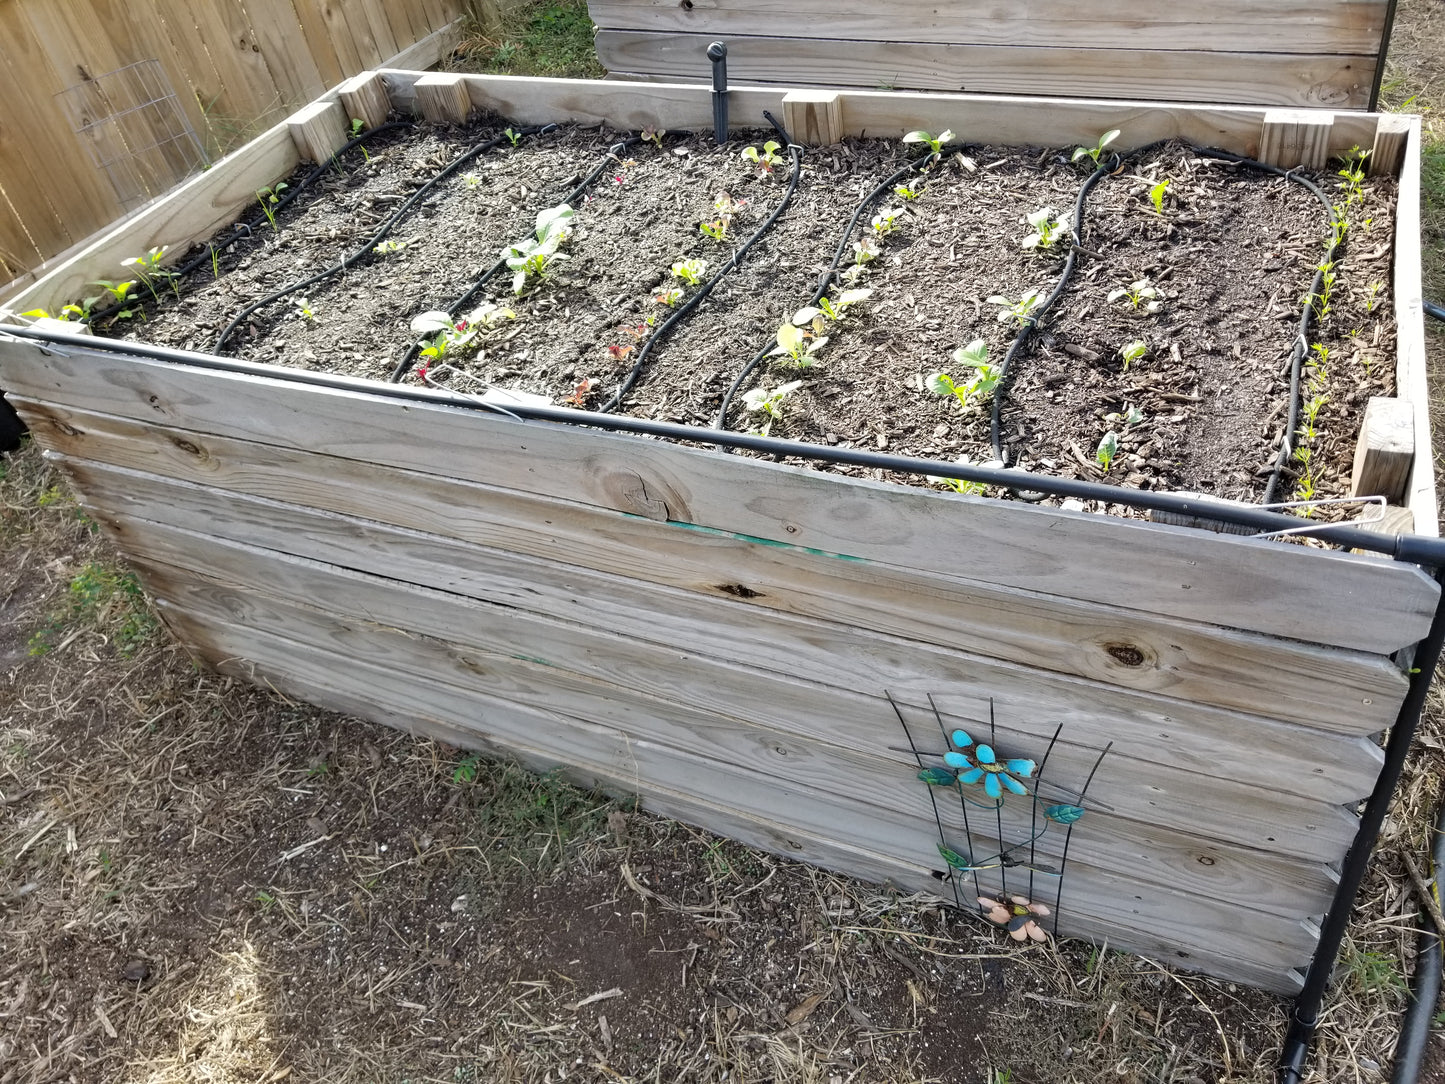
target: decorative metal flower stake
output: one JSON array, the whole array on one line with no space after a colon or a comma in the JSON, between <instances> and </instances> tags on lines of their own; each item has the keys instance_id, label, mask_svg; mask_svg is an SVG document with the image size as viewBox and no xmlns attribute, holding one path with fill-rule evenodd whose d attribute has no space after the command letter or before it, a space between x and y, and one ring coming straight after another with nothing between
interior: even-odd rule
<instances>
[{"instance_id":1,"label":"decorative metal flower stake","mask_svg":"<svg viewBox=\"0 0 1445 1084\"><path fill-rule=\"evenodd\" d=\"M1047 906L1030 901L1026 896L1012 895L1002 899L980 896L977 901L985 918L997 925L1005 927L1012 940L1023 942L1029 939L1041 942L1048 940L1048 933L1036 923L1036 918L1049 916L1051 912Z\"/></svg>"}]
</instances>

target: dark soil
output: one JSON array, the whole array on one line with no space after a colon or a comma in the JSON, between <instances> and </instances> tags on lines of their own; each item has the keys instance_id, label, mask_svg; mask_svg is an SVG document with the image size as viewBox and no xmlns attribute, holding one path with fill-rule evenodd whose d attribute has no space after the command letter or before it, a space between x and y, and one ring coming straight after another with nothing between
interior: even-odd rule
<instances>
[{"instance_id":1,"label":"dark soil","mask_svg":"<svg viewBox=\"0 0 1445 1084\"><path fill-rule=\"evenodd\" d=\"M201 270L124 335L207 350L234 315L270 291L364 251L357 264L242 320L224 350L253 360L386 379L418 339L411 318L456 303L510 244L531 234L537 212L560 202L600 169L579 201L562 260L514 294L509 270L494 275L457 316L487 302L509 312L469 344L408 374L473 393L495 387L540 394L561 405L609 407L636 371L619 409L638 416L713 425L730 386L813 294L840 247L869 235L881 251L845 284L872 293L818 333L829 337L806 368L775 354L742 381L727 413L728 426L818 443L945 460L997 461L1045 473L1146 489L1190 490L1255 501L1264 496L1288 419L1290 356L1313 277L1327 250L1331 216L1316 196L1292 181L1170 145L1127 158L1095 185L1085 209L1074 276L1006 373L998 446L992 440L987 395L961 404L928 391L930 375L942 369L964 384L972 369L952 359L955 349L981 338L998 366L1019 330L989 298L1055 290L1070 242L1025 250L1026 216L1044 206L1070 211L1089 172L1058 151L965 147L910 178L911 194L884 193L848 238L842 232L860 199L910 159L898 142L853 140L805 155L792 200L774 226L675 327L660 332L681 302L707 289L684 284L668 270L679 261L702 260L708 281L784 200L790 168L786 151L769 171L704 138L672 134L656 143L598 130L557 130L501 144L440 184L388 236L404 247L386 254L369 251L378 223L461 152L501 133L499 123L380 137L368 161L350 162L303 193L278 221L224 253L214 282ZM1358 419L1368 396L1392 393L1394 338L1388 285L1394 181L1370 179L1346 212L1352 226L1325 317L1312 331L1302 401L1318 401L1308 459L1292 459L1275 499L1346 495ZM743 395L801 381L767 425ZM1338 175L1312 176L1332 202L1348 202ZM725 241L709 239L698 226L721 217L729 224ZM1156 292L1135 302L1110 295L1137 282ZM868 224L874 213L894 211L894 229L878 235ZM1105 465L1098 448L1112 432L1118 455ZM1170 182L1157 211L1149 193L1163 179ZM1121 351L1137 341L1144 353L1127 365Z\"/></svg>"}]
</instances>

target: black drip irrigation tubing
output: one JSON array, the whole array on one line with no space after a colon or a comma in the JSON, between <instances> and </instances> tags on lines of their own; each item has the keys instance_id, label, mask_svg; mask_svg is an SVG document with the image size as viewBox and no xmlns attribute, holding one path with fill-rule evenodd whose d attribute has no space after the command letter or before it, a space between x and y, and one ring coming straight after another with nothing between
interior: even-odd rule
<instances>
[{"instance_id":1,"label":"black drip irrigation tubing","mask_svg":"<svg viewBox=\"0 0 1445 1084\"><path fill-rule=\"evenodd\" d=\"M1419 1079L1431 1024L1441 989L1442 969L1442 946L1441 935L1428 914L1421 913L1417 938L1416 965L1411 985L1410 1002L1404 1016L1396 1048L1391 1080L1392 1084L1415 1084ZM1434 893L1436 904L1440 902L1439 879L1445 868L1445 800L1441 800L1433 827L1430 846L1431 863L1430 876L1435 885Z\"/></svg>"},{"instance_id":2,"label":"black drip irrigation tubing","mask_svg":"<svg viewBox=\"0 0 1445 1084\"><path fill-rule=\"evenodd\" d=\"M789 149L791 160L791 169L788 184L783 198L765 222L735 250L728 262L654 332L640 350L638 357L614 394L597 410L601 413L610 413L619 406L641 376L652 348L670 334L673 329L697 309L721 280L738 266L747 252L770 231L792 202L800 177L804 149L792 142L784 128L771 112L764 110L763 115Z\"/></svg>"},{"instance_id":3,"label":"black drip irrigation tubing","mask_svg":"<svg viewBox=\"0 0 1445 1084\"><path fill-rule=\"evenodd\" d=\"M894 172L860 201L842 233L830 266L820 277L818 286L806 306L816 306L832 284L837 274L853 232L861 218L872 205L909 174L921 171L938 156L935 152L905 166ZM752 373L772 354L773 340L769 339L768 344L758 351L737 376L725 394L713 425L720 430L727 430L727 413L736 394Z\"/></svg>"},{"instance_id":4,"label":"black drip irrigation tubing","mask_svg":"<svg viewBox=\"0 0 1445 1084\"><path fill-rule=\"evenodd\" d=\"M208 241L203 252L174 268L166 269L162 272L166 279L181 279L207 264L213 264L216 254L238 241L251 236L271 217L278 215L307 188L336 166L341 156L372 138L387 131L411 128L415 126L413 121L389 121L370 129L351 139L336 151L326 163L318 165L306 176L292 185L287 185L287 191L270 206L270 216L263 214L244 222L233 223L231 236L223 241ZM114 303L91 313L88 323L105 319L123 309L122 303Z\"/></svg>"},{"instance_id":5,"label":"black drip irrigation tubing","mask_svg":"<svg viewBox=\"0 0 1445 1084\"><path fill-rule=\"evenodd\" d=\"M554 123L515 130L511 135L499 135L465 151L415 191L389 216L372 236L338 262L315 274L286 286L247 306L222 331L213 347L213 353L221 354L227 341L240 324L258 310L274 302L342 272L372 254L372 250L411 212L420 200L438 184L478 157L504 142L515 142L512 136L526 136L545 133L556 128Z\"/></svg>"}]
</instances>

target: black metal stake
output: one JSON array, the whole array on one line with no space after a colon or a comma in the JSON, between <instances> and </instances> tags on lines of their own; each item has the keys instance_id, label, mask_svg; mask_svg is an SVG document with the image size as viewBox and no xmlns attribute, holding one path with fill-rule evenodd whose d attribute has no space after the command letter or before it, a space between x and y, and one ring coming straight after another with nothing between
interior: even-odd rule
<instances>
[{"instance_id":1,"label":"black metal stake","mask_svg":"<svg viewBox=\"0 0 1445 1084\"><path fill-rule=\"evenodd\" d=\"M726 61L727 53L727 44L721 41L714 41L707 46L706 54L712 63L714 133L716 142L720 145L728 141L728 98Z\"/></svg>"}]
</instances>

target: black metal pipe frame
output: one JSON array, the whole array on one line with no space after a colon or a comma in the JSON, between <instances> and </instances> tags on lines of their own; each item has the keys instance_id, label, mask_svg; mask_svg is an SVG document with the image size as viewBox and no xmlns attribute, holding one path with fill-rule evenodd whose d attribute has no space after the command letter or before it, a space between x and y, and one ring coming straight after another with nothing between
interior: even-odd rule
<instances>
[{"instance_id":1,"label":"black metal pipe frame","mask_svg":"<svg viewBox=\"0 0 1445 1084\"><path fill-rule=\"evenodd\" d=\"M1419 1078L1424 1052L1428 1041L1430 1025L1441 988L1442 970L1442 949L1441 934L1427 914L1422 913L1417 941L1416 967L1412 980L1411 1001L1406 1011L1396 1048L1391 1080L1392 1084L1414 1084ZM1441 871L1445 869L1445 800L1441 800L1429 845L1437 903L1440 895L1438 887Z\"/></svg>"},{"instance_id":2,"label":"black metal pipe frame","mask_svg":"<svg viewBox=\"0 0 1445 1084\"><path fill-rule=\"evenodd\" d=\"M1398 0L1388 0L1383 22L1383 29L1371 91L1366 112L1377 112L1385 71L1385 66L1398 4Z\"/></svg>"},{"instance_id":3,"label":"black metal pipe frame","mask_svg":"<svg viewBox=\"0 0 1445 1084\"><path fill-rule=\"evenodd\" d=\"M134 342L102 339L17 326L0 329L1 333L40 344L63 356L66 348L138 357L187 367L262 378L476 412L497 413L496 424L545 423L583 427L887 471L955 478L1010 490L1028 490L1238 524L1264 533L1308 527L1308 535L1338 546L1381 554L1402 562L1427 566L1439 579L1445 567L1445 539L1414 535L1387 535L1340 524L1309 525L1297 517L1248 505L1123 488L1096 482L1039 475L1027 471L921 459L566 408L510 405L504 410L488 406L476 398L442 390L415 388L272 366ZM1281 1084L1300 1084L1328 983L1368 861L1399 780L1445 640L1445 595L1443 591L1428 633L1416 648L1407 694L1390 731L1384 763L1342 867L1339 882L1302 990L1294 1002L1279 1066ZM968 502L990 498L957 497Z\"/></svg>"}]
</instances>

